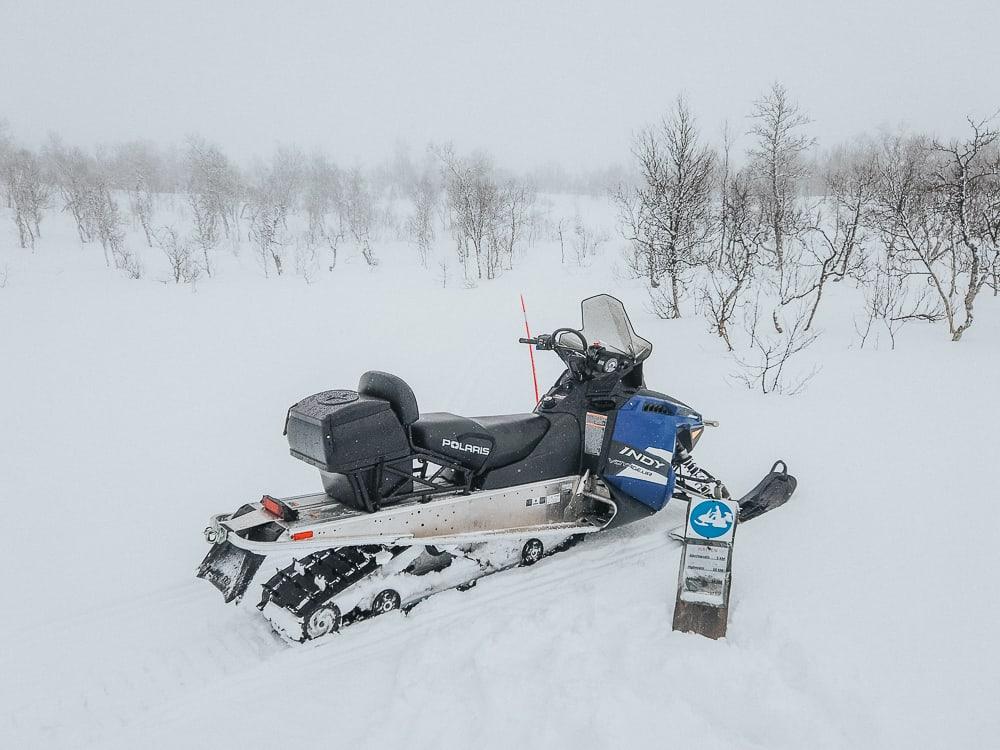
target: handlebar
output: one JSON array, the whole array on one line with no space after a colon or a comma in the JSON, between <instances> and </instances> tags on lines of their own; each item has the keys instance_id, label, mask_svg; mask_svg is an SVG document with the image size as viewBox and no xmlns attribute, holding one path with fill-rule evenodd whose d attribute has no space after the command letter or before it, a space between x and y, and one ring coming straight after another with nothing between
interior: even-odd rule
<instances>
[{"instance_id":1,"label":"handlebar","mask_svg":"<svg viewBox=\"0 0 1000 750\"><path fill-rule=\"evenodd\" d=\"M630 368L632 361L626 356L608 352L599 342L590 345L581 331L570 328L558 328L550 334L542 334L532 337L520 337L517 342L536 346L536 351L551 350L556 352L576 379L582 381L604 373L619 372ZM580 347L564 344L561 339L567 334L579 340ZM607 366L609 358L614 360L609 370Z\"/></svg>"}]
</instances>

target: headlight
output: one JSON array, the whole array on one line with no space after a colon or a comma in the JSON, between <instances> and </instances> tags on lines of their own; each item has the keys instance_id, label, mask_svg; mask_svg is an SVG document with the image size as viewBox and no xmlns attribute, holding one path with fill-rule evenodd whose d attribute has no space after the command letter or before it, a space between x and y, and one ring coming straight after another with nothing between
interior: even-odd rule
<instances>
[{"instance_id":1,"label":"headlight","mask_svg":"<svg viewBox=\"0 0 1000 750\"><path fill-rule=\"evenodd\" d=\"M615 358L610 358L604 361L603 368L604 373L611 373L618 369L618 360Z\"/></svg>"},{"instance_id":2,"label":"headlight","mask_svg":"<svg viewBox=\"0 0 1000 750\"><path fill-rule=\"evenodd\" d=\"M692 448L697 444L704 430L704 426L695 426L691 428Z\"/></svg>"}]
</instances>

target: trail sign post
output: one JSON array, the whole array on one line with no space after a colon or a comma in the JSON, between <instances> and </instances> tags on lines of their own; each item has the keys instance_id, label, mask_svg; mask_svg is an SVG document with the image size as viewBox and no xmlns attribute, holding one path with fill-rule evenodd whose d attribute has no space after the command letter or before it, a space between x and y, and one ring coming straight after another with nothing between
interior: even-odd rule
<instances>
[{"instance_id":1,"label":"trail sign post","mask_svg":"<svg viewBox=\"0 0 1000 750\"><path fill-rule=\"evenodd\" d=\"M720 499L692 499L689 503L684 538L684 547L681 559L673 622L673 631L694 632L713 639L725 637L727 628L732 564L732 550L739 509L736 501Z\"/></svg>"}]
</instances>

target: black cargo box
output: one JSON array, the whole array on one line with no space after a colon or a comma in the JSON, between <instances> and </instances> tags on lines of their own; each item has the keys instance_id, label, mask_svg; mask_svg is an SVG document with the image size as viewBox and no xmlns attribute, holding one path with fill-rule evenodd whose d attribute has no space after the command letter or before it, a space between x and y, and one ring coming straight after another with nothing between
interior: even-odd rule
<instances>
[{"instance_id":1,"label":"black cargo box","mask_svg":"<svg viewBox=\"0 0 1000 750\"><path fill-rule=\"evenodd\" d=\"M346 390L334 390L314 394L293 405L288 411L285 430L292 455L326 472L333 473L350 472L385 461L399 460L410 455L410 447L405 430L387 401Z\"/></svg>"}]
</instances>

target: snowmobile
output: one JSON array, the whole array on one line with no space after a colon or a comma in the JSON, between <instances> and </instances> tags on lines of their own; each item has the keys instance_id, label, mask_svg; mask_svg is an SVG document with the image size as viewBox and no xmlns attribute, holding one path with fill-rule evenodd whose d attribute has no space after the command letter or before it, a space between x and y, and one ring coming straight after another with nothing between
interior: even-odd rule
<instances>
[{"instance_id":1,"label":"snowmobile","mask_svg":"<svg viewBox=\"0 0 1000 750\"><path fill-rule=\"evenodd\" d=\"M282 637L299 642L318 638L359 620L396 609L408 609L430 595L446 589L471 587L483 576L518 565L531 565L594 534L646 518L660 511L670 499L729 498L727 486L693 461L692 454L707 426L718 426L680 400L645 387L643 364L652 352L652 343L636 334L621 301L604 293L582 301L582 326L518 340L559 356L566 368L531 413L470 418L444 412L421 414L414 393L400 377L377 371L363 373L357 390L329 390L309 396L288 408L284 426L291 455L318 469L324 492L283 498L266 495L230 514L214 515L204 533L211 548L197 572L221 591L226 602L239 602L254 585L260 588L258 608ZM797 484L780 460L756 487L739 500L739 521L745 521L786 503Z\"/></svg>"}]
</instances>

